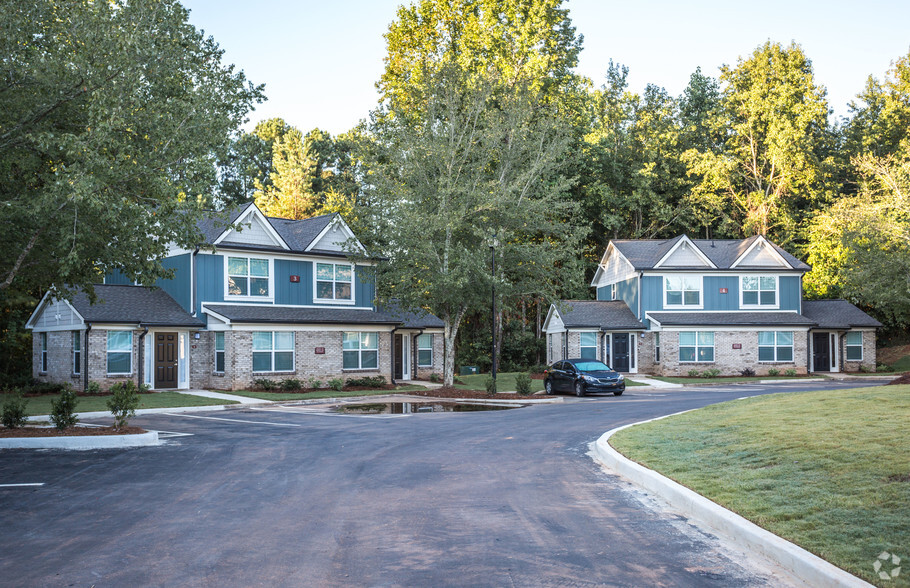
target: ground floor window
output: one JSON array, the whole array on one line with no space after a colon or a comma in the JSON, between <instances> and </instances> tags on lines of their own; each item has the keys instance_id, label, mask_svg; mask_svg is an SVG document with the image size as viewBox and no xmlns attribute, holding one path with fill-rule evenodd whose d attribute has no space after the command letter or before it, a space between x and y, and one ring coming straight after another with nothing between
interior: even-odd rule
<instances>
[{"instance_id":1,"label":"ground floor window","mask_svg":"<svg viewBox=\"0 0 910 588\"><path fill-rule=\"evenodd\" d=\"M40 370L42 372L48 372L48 336L46 332L40 334L41 349Z\"/></svg>"},{"instance_id":2,"label":"ground floor window","mask_svg":"<svg viewBox=\"0 0 910 588\"><path fill-rule=\"evenodd\" d=\"M793 333L780 331L760 331L758 334L759 354L758 355L759 361L768 362L793 362Z\"/></svg>"},{"instance_id":3,"label":"ground floor window","mask_svg":"<svg viewBox=\"0 0 910 588\"><path fill-rule=\"evenodd\" d=\"M215 332L215 354L214 358L215 362L215 372L225 372L225 336L224 332Z\"/></svg>"},{"instance_id":4,"label":"ground floor window","mask_svg":"<svg viewBox=\"0 0 910 588\"><path fill-rule=\"evenodd\" d=\"M81 373L81 331L74 331L72 334L73 366L72 374L77 375Z\"/></svg>"},{"instance_id":5,"label":"ground floor window","mask_svg":"<svg viewBox=\"0 0 910 588\"><path fill-rule=\"evenodd\" d=\"M597 359L597 332L582 332L580 335L580 357L583 359Z\"/></svg>"},{"instance_id":6,"label":"ground floor window","mask_svg":"<svg viewBox=\"0 0 910 588\"><path fill-rule=\"evenodd\" d=\"M294 332L252 332L253 372L288 372L294 370Z\"/></svg>"},{"instance_id":7,"label":"ground floor window","mask_svg":"<svg viewBox=\"0 0 910 588\"><path fill-rule=\"evenodd\" d=\"M660 333L654 333L655 347L655 363L659 364L660 360Z\"/></svg>"},{"instance_id":8,"label":"ground floor window","mask_svg":"<svg viewBox=\"0 0 910 588\"><path fill-rule=\"evenodd\" d=\"M107 331L107 373L111 375L127 375L131 373L132 357L132 337L133 333L130 331Z\"/></svg>"},{"instance_id":9,"label":"ground floor window","mask_svg":"<svg viewBox=\"0 0 910 588\"><path fill-rule=\"evenodd\" d=\"M418 367L433 367L433 350L434 338L433 334L422 334L417 337Z\"/></svg>"},{"instance_id":10,"label":"ground floor window","mask_svg":"<svg viewBox=\"0 0 910 588\"><path fill-rule=\"evenodd\" d=\"M345 332L343 335L343 369L378 369L378 333L374 332Z\"/></svg>"},{"instance_id":11,"label":"ground floor window","mask_svg":"<svg viewBox=\"0 0 910 588\"><path fill-rule=\"evenodd\" d=\"M714 362L714 333L701 331L679 332L679 362Z\"/></svg>"},{"instance_id":12,"label":"ground floor window","mask_svg":"<svg viewBox=\"0 0 910 588\"><path fill-rule=\"evenodd\" d=\"M863 336L862 332L848 332L846 335L846 359L849 361L862 361L863 357Z\"/></svg>"}]
</instances>

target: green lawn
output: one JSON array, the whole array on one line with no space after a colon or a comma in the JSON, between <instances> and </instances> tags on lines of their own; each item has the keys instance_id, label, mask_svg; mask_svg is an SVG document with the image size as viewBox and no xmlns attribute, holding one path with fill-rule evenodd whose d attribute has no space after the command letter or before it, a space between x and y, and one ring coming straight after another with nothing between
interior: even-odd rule
<instances>
[{"instance_id":1,"label":"green lawn","mask_svg":"<svg viewBox=\"0 0 910 588\"><path fill-rule=\"evenodd\" d=\"M177 407L236 404L236 401L230 401L201 397L173 392L158 392L160 393L144 394L140 395L139 409L150 408L172 408ZM51 401L59 396L55 394L24 398L27 402L27 412L29 416L51 414ZM81 396L76 407L76 412L110 411L106 404L111 395L100 395L98 396ZM0 405L6 400L8 394L0 394Z\"/></svg>"},{"instance_id":2,"label":"green lawn","mask_svg":"<svg viewBox=\"0 0 910 588\"><path fill-rule=\"evenodd\" d=\"M882 551L910 557L910 440L910 386L884 386L841 391L777 394L724 403L627 429L612 436L610 443L628 457L658 471L773 532L868 581L883 586L910 586L910 573L888 581L880 581L871 566Z\"/></svg>"},{"instance_id":3,"label":"green lawn","mask_svg":"<svg viewBox=\"0 0 910 588\"><path fill-rule=\"evenodd\" d=\"M413 385L409 386L400 386L393 390L340 391L328 390L321 390L314 392L303 393L285 392L243 391L235 391L227 392L230 394L266 400L280 401L329 398L351 397L377 395L392 394L414 390L423 389L422 387Z\"/></svg>"},{"instance_id":4,"label":"green lawn","mask_svg":"<svg viewBox=\"0 0 910 588\"><path fill-rule=\"evenodd\" d=\"M757 382L765 380L791 380L798 381L807 377L803 376L765 376L743 377L716 377L712 378L690 377L677 377L649 376L653 379L671 383L686 384L725 383L734 383ZM827 379L829 377L822 375L812 375L811 378Z\"/></svg>"}]
</instances>

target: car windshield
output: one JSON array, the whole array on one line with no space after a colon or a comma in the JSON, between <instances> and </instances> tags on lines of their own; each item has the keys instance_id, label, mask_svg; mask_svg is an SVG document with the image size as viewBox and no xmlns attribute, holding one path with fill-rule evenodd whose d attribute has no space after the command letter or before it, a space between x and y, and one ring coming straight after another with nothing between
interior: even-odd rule
<instances>
[{"instance_id":1,"label":"car windshield","mask_svg":"<svg viewBox=\"0 0 910 588\"><path fill-rule=\"evenodd\" d=\"M588 361L584 362L579 362L575 363L576 368L581 372L604 371L610 371L611 368L605 364L599 361Z\"/></svg>"}]
</instances>

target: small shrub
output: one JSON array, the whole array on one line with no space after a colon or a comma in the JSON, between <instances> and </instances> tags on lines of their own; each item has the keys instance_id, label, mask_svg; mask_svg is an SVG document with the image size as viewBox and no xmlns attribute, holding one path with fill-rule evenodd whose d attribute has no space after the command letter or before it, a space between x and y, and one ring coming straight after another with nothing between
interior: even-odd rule
<instances>
[{"instance_id":1,"label":"small shrub","mask_svg":"<svg viewBox=\"0 0 910 588\"><path fill-rule=\"evenodd\" d=\"M797 372L795 368L789 368L785 370L784 375L792 377L797 375Z\"/></svg>"},{"instance_id":2,"label":"small shrub","mask_svg":"<svg viewBox=\"0 0 910 588\"><path fill-rule=\"evenodd\" d=\"M367 377L348 379L345 385L352 386L374 388L380 388L386 386L386 381L384 376L375 376L371 377L367 376Z\"/></svg>"},{"instance_id":3,"label":"small shrub","mask_svg":"<svg viewBox=\"0 0 910 588\"><path fill-rule=\"evenodd\" d=\"M275 391L280 388L280 384L272 380L265 378L261 378L259 379L254 379L253 382L254 386L262 390L267 391Z\"/></svg>"},{"instance_id":4,"label":"small shrub","mask_svg":"<svg viewBox=\"0 0 910 588\"><path fill-rule=\"evenodd\" d=\"M688 372L688 376L691 377L698 377L701 375L700 374L699 370L695 369L690 369Z\"/></svg>"},{"instance_id":5,"label":"small shrub","mask_svg":"<svg viewBox=\"0 0 910 588\"><path fill-rule=\"evenodd\" d=\"M876 372L885 372L885 373L894 371L894 368L890 366L883 364L879 364L876 368Z\"/></svg>"},{"instance_id":6,"label":"small shrub","mask_svg":"<svg viewBox=\"0 0 910 588\"><path fill-rule=\"evenodd\" d=\"M75 414L75 409L78 403L78 397L72 387L67 384L57 399L52 400L51 404L52 408L50 418L52 422L57 428L63 430L74 426L79 421Z\"/></svg>"},{"instance_id":7,"label":"small shrub","mask_svg":"<svg viewBox=\"0 0 910 588\"><path fill-rule=\"evenodd\" d=\"M859 371L863 373L869 373L873 371L871 367L865 364L861 364L859 367Z\"/></svg>"},{"instance_id":8,"label":"small shrub","mask_svg":"<svg viewBox=\"0 0 910 588\"><path fill-rule=\"evenodd\" d=\"M293 391L300 390L303 386L303 382L298 379L291 378L283 380L280 384L280 388L284 391Z\"/></svg>"},{"instance_id":9,"label":"small shrub","mask_svg":"<svg viewBox=\"0 0 910 588\"><path fill-rule=\"evenodd\" d=\"M768 371L768 375L774 377L779 375L780 374L780 370L776 368L770 368Z\"/></svg>"},{"instance_id":10,"label":"small shrub","mask_svg":"<svg viewBox=\"0 0 910 588\"><path fill-rule=\"evenodd\" d=\"M2 409L2 415L0 415L0 420L5 427L10 428L18 428L24 426L27 421L27 402L22 396L21 392L14 394L10 394L4 403Z\"/></svg>"},{"instance_id":11,"label":"small shrub","mask_svg":"<svg viewBox=\"0 0 910 588\"><path fill-rule=\"evenodd\" d=\"M531 385L532 381L530 375L526 373L522 372L517 374L515 379L516 389L519 395L527 396L531 394Z\"/></svg>"},{"instance_id":12,"label":"small shrub","mask_svg":"<svg viewBox=\"0 0 910 588\"><path fill-rule=\"evenodd\" d=\"M366 379L370 380L368 386L380 388L384 387L387 383L385 377L380 375Z\"/></svg>"},{"instance_id":13,"label":"small shrub","mask_svg":"<svg viewBox=\"0 0 910 588\"><path fill-rule=\"evenodd\" d=\"M328 381L328 387L335 391L341 391L345 384L344 380L340 378L335 378Z\"/></svg>"},{"instance_id":14,"label":"small shrub","mask_svg":"<svg viewBox=\"0 0 910 588\"><path fill-rule=\"evenodd\" d=\"M115 419L115 428L120 429L127 426L129 419L135 416L135 411L138 407L140 402L139 395L140 389L130 380L124 382L118 383L111 387L112 396L107 400L107 405Z\"/></svg>"},{"instance_id":15,"label":"small shrub","mask_svg":"<svg viewBox=\"0 0 910 588\"><path fill-rule=\"evenodd\" d=\"M89 381L84 390L84 394L90 395L94 395L101 394L101 388L99 383L95 381Z\"/></svg>"},{"instance_id":16,"label":"small shrub","mask_svg":"<svg viewBox=\"0 0 910 588\"><path fill-rule=\"evenodd\" d=\"M312 389L318 389L322 388L323 384L324 383L320 380L314 377L310 377L308 380L308 387Z\"/></svg>"},{"instance_id":17,"label":"small shrub","mask_svg":"<svg viewBox=\"0 0 910 588\"><path fill-rule=\"evenodd\" d=\"M497 394L497 381L492 376L488 376L485 381L485 385L486 391L489 395Z\"/></svg>"},{"instance_id":18,"label":"small shrub","mask_svg":"<svg viewBox=\"0 0 910 588\"><path fill-rule=\"evenodd\" d=\"M712 368L703 371L701 377L706 378L712 378L716 377L720 374L720 370L716 368Z\"/></svg>"},{"instance_id":19,"label":"small shrub","mask_svg":"<svg viewBox=\"0 0 910 588\"><path fill-rule=\"evenodd\" d=\"M740 372L743 377L754 377L755 373L754 369L748 367L743 369Z\"/></svg>"},{"instance_id":20,"label":"small shrub","mask_svg":"<svg viewBox=\"0 0 910 588\"><path fill-rule=\"evenodd\" d=\"M441 376L437 373L436 374L435 372L430 374L429 379L432 382L437 383L441 381L442 380Z\"/></svg>"}]
</instances>

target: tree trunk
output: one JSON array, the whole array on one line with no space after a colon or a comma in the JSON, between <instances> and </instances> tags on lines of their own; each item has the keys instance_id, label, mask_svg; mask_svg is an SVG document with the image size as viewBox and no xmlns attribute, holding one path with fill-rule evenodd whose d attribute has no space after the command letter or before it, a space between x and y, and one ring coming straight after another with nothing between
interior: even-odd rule
<instances>
[{"instance_id":1,"label":"tree trunk","mask_svg":"<svg viewBox=\"0 0 910 588\"><path fill-rule=\"evenodd\" d=\"M466 311L466 307L462 307L457 312L454 318L447 314L442 317L444 324L444 361L443 384L446 386L454 386L454 380L455 342L460 324Z\"/></svg>"}]
</instances>

